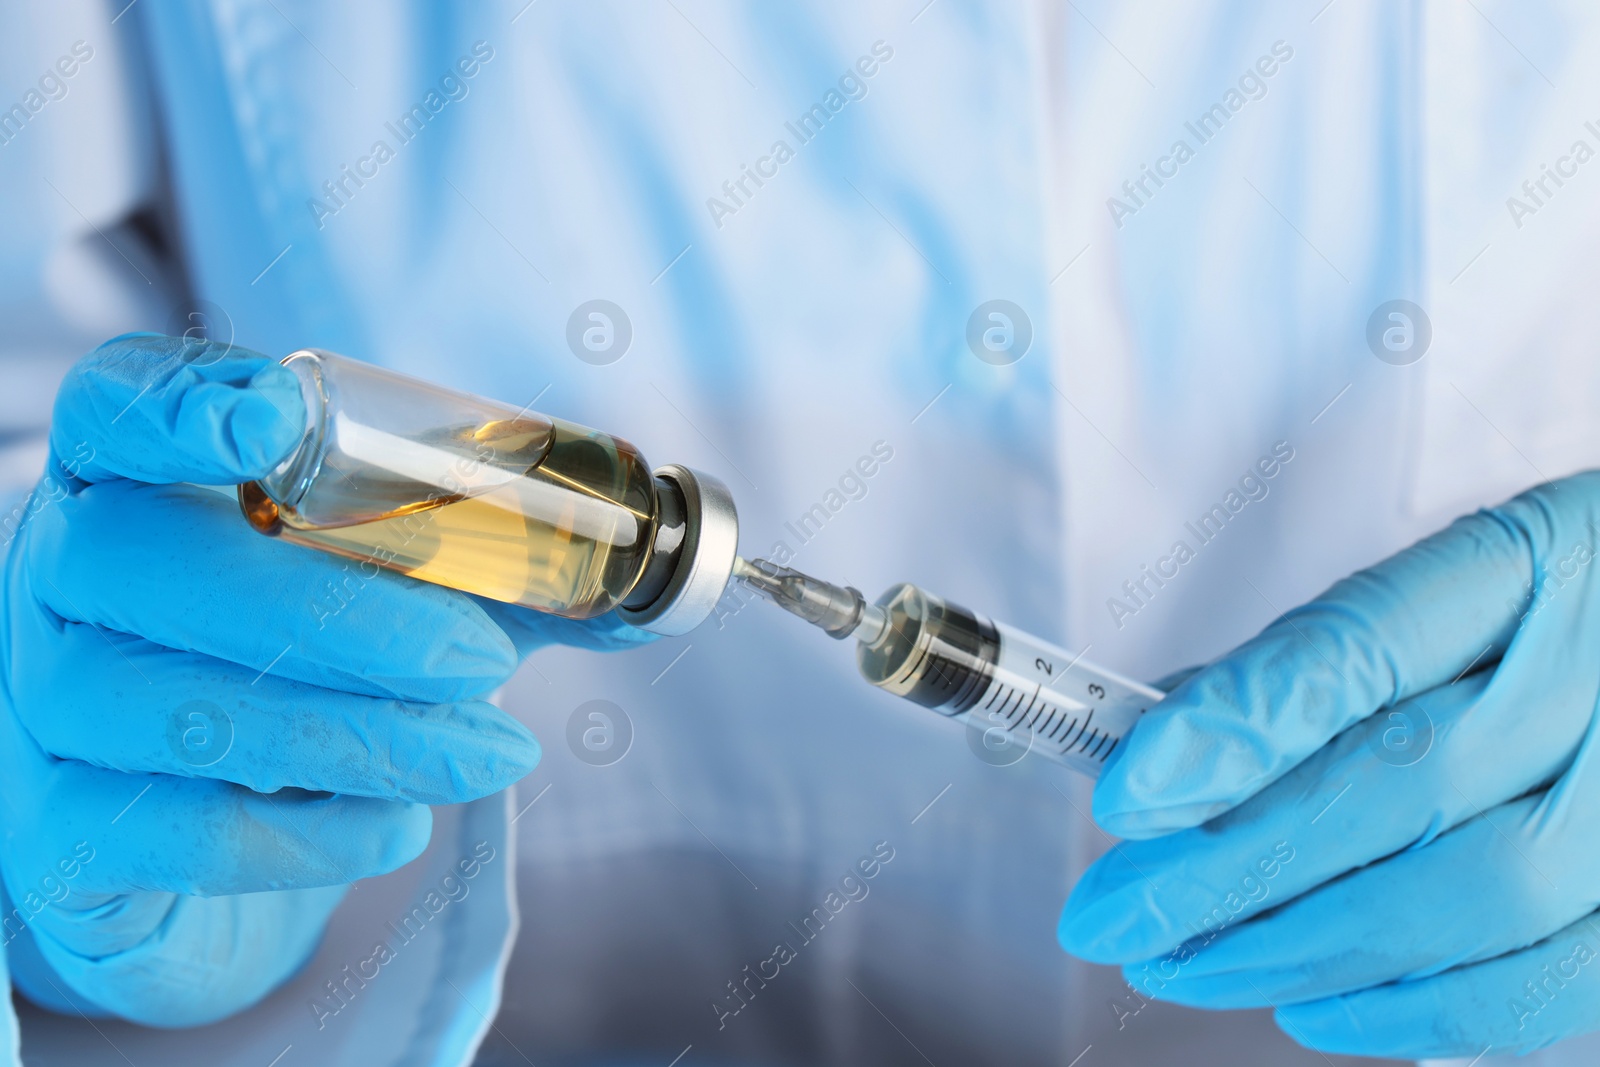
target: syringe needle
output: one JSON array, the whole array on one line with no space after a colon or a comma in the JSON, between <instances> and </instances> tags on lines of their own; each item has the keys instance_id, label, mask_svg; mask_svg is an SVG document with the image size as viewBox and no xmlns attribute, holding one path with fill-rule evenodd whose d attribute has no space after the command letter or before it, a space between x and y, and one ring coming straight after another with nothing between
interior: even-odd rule
<instances>
[{"instance_id":1,"label":"syringe needle","mask_svg":"<svg viewBox=\"0 0 1600 1067\"><path fill-rule=\"evenodd\" d=\"M876 640L888 623L881 609L867 603L861 593L852 587L839 586L763 559L747 560L735 558L733 574L780 607L824 630L832 636L841 639L855 634L870 642Z\"/></svg>"},{"instance_id":2,"label":"syringe needle","mask_svg":"<svg viewBox=\"0 0 1600 1067\"><path fill-rule=\"evenodd\" d=\"M764 572L758 569L749 561L740 556L735 555L732 573L734 577L756 584L765 577Z\"/></svg>"}]
</instances>

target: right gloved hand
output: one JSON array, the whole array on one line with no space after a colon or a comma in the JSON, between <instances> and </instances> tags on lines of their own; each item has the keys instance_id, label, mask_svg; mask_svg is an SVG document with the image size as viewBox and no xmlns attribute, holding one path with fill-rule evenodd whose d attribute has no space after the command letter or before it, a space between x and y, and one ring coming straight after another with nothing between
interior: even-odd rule
<instances>
[{"instance_id":1,"label":"right gloved hand","mask_svg":"<svg viewBox=\"0 0 1600 1067\"><path fill-rule=\"evenodd\" d=\"M70 371L55 404L49 465L8 555L0 585L0 867L10 904L2 924L16 982L37 1001L166 1026L200 1024L246 1007L291 975L310 954L347 883L395 869L421 853L432 829L428 804L463 802L498 791L533 769L540 749L525 727L479 698L501 683L518 663L512 641L471 597L384 571L349 589L342 559L261 537L245 523L233 498L198 486L234 484L266 473L300 440L305 414L294 375L269 358L237 349L150 334L109 341ZM343 607L331 616L325 606L332 590L343 590Z\"/></svg>"},{"instance_id":2,"label":"right gloved hand","mask_svg":"<svg viewBox=\"0 0 1600 1067\"><path fill-rule=\"evenodd\" d=\"M1107 830L1131 838L1097 861L1075 887L1058 929L1062 945L1085 959L1121 963L1137 994L1215 1010L1273 1006L1286 1033L1323 1052L1410 1060L1523 1053L1600 1028L1600 989L1592 974L1600 916L1600 470L1540 485L1497 507L1460 518L1452 526L1337 584L1198 673L1147 714L1095 788L1095 817Z\"/></svg>"}]
</instances>

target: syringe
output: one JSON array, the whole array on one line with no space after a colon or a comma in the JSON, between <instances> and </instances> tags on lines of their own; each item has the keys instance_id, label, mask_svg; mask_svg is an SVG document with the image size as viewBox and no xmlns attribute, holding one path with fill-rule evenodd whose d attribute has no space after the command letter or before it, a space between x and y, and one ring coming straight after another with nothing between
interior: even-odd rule
<instances>
[{"instance_id":1,"label":"syringe","mask_svg":"<svg viewBox=\"0 0 1600 1067\"><path fill-rule=\"evenodd\" d=\"M876 686L969 724L989 750L1033 751L1095 777L1143 713L1164 695L1158 690L1086 663L1081 657L904 583L889 588L871 605L856 588L835 585L769 561L736 559L733 575L776 604L839 639L856 636L859 672Z\"/></svg>"}]
</instances>

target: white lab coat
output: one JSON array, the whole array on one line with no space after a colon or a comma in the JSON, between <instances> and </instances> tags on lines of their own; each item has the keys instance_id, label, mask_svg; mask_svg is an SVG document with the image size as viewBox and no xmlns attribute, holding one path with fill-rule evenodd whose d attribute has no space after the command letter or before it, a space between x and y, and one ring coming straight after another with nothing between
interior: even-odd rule
<instances>
[{"instance_id":1,"label":"white lab coat","mask_svg":"<svg viewBox=\"0 0 1600 1067\"><path fill-rule=\"evenodd\" d=\"M449 15L258 0L106 8L85 2L0 13L0 57L18 85L80 38L96 50L73 84L0 150L7 467L19 487L37 470L49 394L66 363L105 335L170 325L185 283L125 220L169 189L187 287L224 311L240 343L274 353L317 344L629 436L657 463L683 462L723 477L736 493L748 553L787 547L800 565L869 590L910 579L1127 673L1152 678L1220 653L1293 604L1475 506L1600 462L1591 245L1600 222L1588 166L1527 214L1504 202L1586 132L1600 17L1574 3L1230 4L843 4L805 12L759 5L506 3ZM427 859L351 895L319 955L292 984L237 1019L187 1034L23 1012L24 1048L51 1062L398 1063L532 1062L732 1062L1317 1063L1258 1012L1211 1014L1155 1005L1130 1018L1115 1008L1120 977L1062 955L1052 936L1061 901L1105 840L1088 822L1089 785L1033 760L998 769L973 758L957 729L859 683L847 651L766 610L732 603L697 632L616 657L556 648L537 654L500 697L545 743L544 762L516 791L443 818ZM394 971L331 1003L326 988L443 863L489 839L502 866ZM745 1004L728 994L874 848L892 850L865 898L851 903ZM1265 454L1293 457L1173 578L1143 577ZM596 367L567 350L568 315L596 297L625 308L634 340L619 362ZM1006 367L978 359L965 340L970 313L991 298L1023 307L1034 333L1026 356ZM631 748L609 767L580 761L565 739L574 708L610 699L631 721ZM1393 298L1423 306L1432 342L1421 361L1394 366L1368 348L1368 317ZM1531 1062L1580 1063L1580 1041ZM844 481L877 448L872 477ZM418 105L420 134L394 125Z\"/></svg>"}]
</instances>

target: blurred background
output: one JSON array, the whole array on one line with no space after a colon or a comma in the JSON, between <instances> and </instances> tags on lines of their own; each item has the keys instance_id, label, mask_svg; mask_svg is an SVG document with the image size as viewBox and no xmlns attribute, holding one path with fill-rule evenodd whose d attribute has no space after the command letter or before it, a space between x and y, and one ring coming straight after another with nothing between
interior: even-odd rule
<instances>
[{"instance_id":1,"label":"blurred background","mask_svg":"<svg viewBox=\"0 0 1600 1067\"><path fill-rule=\"evenodd\" d=\"M867 591L910 580L1136 678L1154 679L1219 655L1286 609L1470 508L1600 461L1590 425L1600 363L1563 358L1594 337L1592 245L1600 220L1586 169L1525 215L1505 202L1596 119L1595 13L1582 4L1306 2L845 3L801 6L699 1L330 5L290 0L70 0L0 10L0 467L13 500L38 476L54 386L70 363L110 335L191 330L273 355L318 346L605 430L725 480L737 498L746 555L787 551L795 565ZM499 898L484 888L404 980L375 982L330 1018L308 1006L425 878L350 896L306 975L244 1017L188 1034L20 1009L28 1062L433 1063L420 1049L464 1049L479 1064L1299 1064L1356 1062L1303 1049L1262 1011L1212 1014L1131 999L1118 971L1077 962L1056 946L1055 921L1076 877L1110 842L1089 820L1091 784L1037 759L998 767L975 756L958 727L861 684L847 648L736 597L696 632L616 655L553 647L535 654L498 699L541 738L542 764L485 818L498 838ZM893 859L749 1001L729 995L864 856ZM1169 582L1129 592L1266 455L1293 457ZM1428 334L1398 358L1369 344L1369 322L1396 299L1418 309ZM1009 301L1025 326L998 361L969 340L989 301ZM591 701L605 701L618 741L601 755L569 739ZM619 329L598 349L574 342L597 306ZM485 977L482 994L448 988L455 966Z\"/></svg>"}]
</instances>

